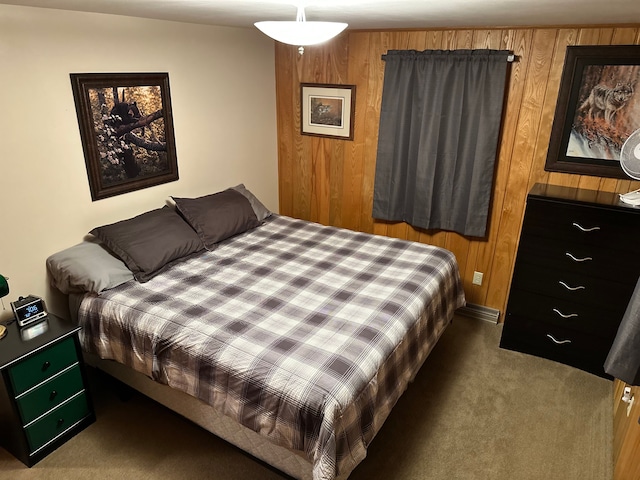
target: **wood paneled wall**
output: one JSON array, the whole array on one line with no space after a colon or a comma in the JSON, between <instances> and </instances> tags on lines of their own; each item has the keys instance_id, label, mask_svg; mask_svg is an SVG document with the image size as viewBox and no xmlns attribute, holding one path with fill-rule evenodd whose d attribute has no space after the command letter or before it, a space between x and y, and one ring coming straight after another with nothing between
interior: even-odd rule
<instances>
[{"instance_id":1,"label":"wood paneled wall","mask_svg":"<svg viewBox=\"0 0 640 480\"><path fill-rule=\"evenodd\" d=\"M350 31L323 46L307 47L302 56L297 53L297 47L276 44L276 70L280 213L325 224L417 241L442 246L454 252L458 261L468 302L495 308L504 313L516 253L527 193L535 182L572 186L611 192L624 192L640 187L640 182L546 172L544 167L563 65L566 45L640 44L640 24L622 27L515 28L404 31ZM418 230L404 223L378 222L371 217L379 118L384 69L381 57L388 49L462 49L510 49L519 59L511 65L508 83L508 93L496 167L488 234L482 239L461 236L454 232ZM356 84L355 130L353 142L300 135L300 82ZM485 273L482 286L471 285L474 270Z\"/></svg>"},{"instance_id":2,"label":"wood paneled wall","mask_svg":"<svg viewBox=\"0 0 640 480\"><path fill-rule=\"evenodd\" d=\"M640 480L640 386L632 386L632 394L635 398L631 406L621 401L626 384L619 380L614 381L614 423L613 430L614 434L613 445L614 480Z\"/></svg>"}]
</instances>

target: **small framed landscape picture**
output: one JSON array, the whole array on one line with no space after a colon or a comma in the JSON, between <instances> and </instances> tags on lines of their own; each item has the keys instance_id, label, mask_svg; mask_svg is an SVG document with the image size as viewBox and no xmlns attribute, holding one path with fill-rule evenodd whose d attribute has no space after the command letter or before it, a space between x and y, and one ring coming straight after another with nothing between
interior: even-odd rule
<instances>
[{"instance_id":1,"label":"small framed landscape picture","mask_svg":"<svg viewBox=\"0 0 640 480\"><path fill-rule=\"evenodd\" d=\"M337 139L353 140L353 126L355 103L355 85L343 85L321 84L301 83L301 134L306 135L320 136Z\"/></svg>"}]
</instances>

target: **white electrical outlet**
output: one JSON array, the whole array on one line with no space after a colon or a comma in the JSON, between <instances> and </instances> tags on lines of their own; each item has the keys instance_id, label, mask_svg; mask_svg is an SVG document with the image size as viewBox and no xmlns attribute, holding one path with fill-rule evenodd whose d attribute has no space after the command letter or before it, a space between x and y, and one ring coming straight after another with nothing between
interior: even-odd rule
<instances>
[{"instance_id":1,"label":"white electrical outlet","mask_svg":"<svg viewBox=\"0 0 640 480\"><path fill-rule=\"evenodd\" d=\"M482 285L483 275L483 273L482 272L474 271L472 283L479 286Z\"/></svg>"},{"instance_id":2,"label":"white electrical outlet","mask_svg":"<svg viewBox=\"0 0 640 480\"><path fill-rule=\"evenodd\" d=\"M621 401L628 404L627 407L626 411L627 417L629 416L635 400L634 394L633 396L632 392L631 387L626 386L623 391L623 397L622 395Z\"/></svg>"}]
</instances>

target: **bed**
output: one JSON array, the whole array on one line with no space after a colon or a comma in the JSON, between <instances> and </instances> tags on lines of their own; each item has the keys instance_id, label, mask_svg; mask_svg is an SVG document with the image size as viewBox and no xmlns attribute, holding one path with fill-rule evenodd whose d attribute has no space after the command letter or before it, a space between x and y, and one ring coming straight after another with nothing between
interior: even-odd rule
<instances>
[{"instance_id":1,"label":"bed","mask_svg":"<svg viewBox=\"0 0 640 480\"><path fill-rule=\"evenodd\" d=\"M125 269L96 279L95 259L81 280L73 280L69 265L79 259L68 251L56 254L46 261L55 286L69 295L74 316L82 327L80 337L86 360L294 478L320 480L345 479L365 457L368 446L454 316L455 310L464 305L464 295L454 254L438 247L330 227L268 212L247 190L223 200L224 208L218 208L223 192L195 199L175 199L176 207L158 209L154 215L170 218L180 230L176 217L197 236L173 245L173 233L159 232L157 219L149 226L134 219L91 230L96 240L77 245L106 254L125 265ZM161 260L144 258L165 237L171 254L162 251Z\"/></svg>"}]
</instances>

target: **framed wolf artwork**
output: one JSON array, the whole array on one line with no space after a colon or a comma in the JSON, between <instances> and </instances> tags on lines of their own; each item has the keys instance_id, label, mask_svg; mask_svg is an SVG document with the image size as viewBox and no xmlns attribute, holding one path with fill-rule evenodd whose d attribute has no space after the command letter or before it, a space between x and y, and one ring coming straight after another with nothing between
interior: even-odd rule
<instances>
[{"instance_id":1,"label":"framed wolf artwork","mask_svg":"<svg viewBox=\"0 0 640 480\"><path fill-rule=\"evenodd\" d=\"M638 45L616 46L568 46L567 50L546 162L544 170L616 178L627 178L620 165L620 150L625 141L640 125L640 49Z\"/></svg>"}]
</instances>

